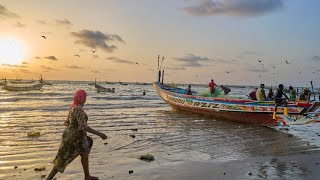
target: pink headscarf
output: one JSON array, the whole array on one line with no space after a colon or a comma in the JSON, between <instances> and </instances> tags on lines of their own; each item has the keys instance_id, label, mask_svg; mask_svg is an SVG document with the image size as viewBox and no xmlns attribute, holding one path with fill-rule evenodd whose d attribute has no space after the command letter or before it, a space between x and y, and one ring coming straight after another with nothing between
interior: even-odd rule
<instances>
[{"instance_id":1,"label":"pink headscarf","mask_svg":"<svg viewBox=\"0 0 320 180\"><path fill-rule=\"evenodd\" d=\"M72 108L78 105L83 104L85 103L87 94L84 90L79 90L75 92L74 96L74 100L71 106L71 108Z\"/></svg>"}]
</instances>

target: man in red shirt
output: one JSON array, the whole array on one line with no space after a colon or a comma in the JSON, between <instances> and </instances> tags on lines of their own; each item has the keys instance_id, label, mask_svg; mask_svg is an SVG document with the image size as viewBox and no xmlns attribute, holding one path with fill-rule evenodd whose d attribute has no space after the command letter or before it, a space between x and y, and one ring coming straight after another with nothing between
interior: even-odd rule
<instances>
[{"instance_id":1,"label":"man in red shirt","mask_svg":"<svg viewBox=\"0 0 320 180\"><path fill-rule=\"evenodd\" d=\"M209 84L211 96L212 95L214 94L216 83L215 85L213 78Z\"/></svg>"}]
</instances>

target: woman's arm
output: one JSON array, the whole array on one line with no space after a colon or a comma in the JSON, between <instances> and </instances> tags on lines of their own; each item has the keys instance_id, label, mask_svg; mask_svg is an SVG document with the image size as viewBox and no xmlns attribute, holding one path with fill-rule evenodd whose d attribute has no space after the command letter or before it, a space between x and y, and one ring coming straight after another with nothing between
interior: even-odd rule
<instances>
[{"instance_id":1,"label":"woman's arm","mask_svg":"<svg viewBox=\"0 0 320 180\"><path fill-rule=\"evenodd\" d=\"M83 129L88 132L96 135L103 139L107 139L107 136L105 134L95 130L89 126L87 126Z\"/></svg>"}]
</instances>

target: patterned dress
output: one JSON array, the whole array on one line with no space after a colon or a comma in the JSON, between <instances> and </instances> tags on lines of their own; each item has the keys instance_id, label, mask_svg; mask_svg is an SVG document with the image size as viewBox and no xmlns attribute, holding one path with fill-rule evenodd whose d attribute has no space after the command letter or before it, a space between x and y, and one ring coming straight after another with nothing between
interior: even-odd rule
<instances>
[{"instance_id":1,"label":"patterned dress","mask_svg":"<svg viewBox=\"0 0 320 180\"><path fill-rule=\"evenodd\" d=\"M67 119L64 123L67 127L63 133L62 138L58 152L53 162L54 166L56 167L59 172L63 173L67 165L73 161L81 152L90 152L93 142L92 138L86 135L86 131L84 129L87 125L88 116L83 110L81 106L76 106L71 108Z\"/></svg>"}]
</instances>

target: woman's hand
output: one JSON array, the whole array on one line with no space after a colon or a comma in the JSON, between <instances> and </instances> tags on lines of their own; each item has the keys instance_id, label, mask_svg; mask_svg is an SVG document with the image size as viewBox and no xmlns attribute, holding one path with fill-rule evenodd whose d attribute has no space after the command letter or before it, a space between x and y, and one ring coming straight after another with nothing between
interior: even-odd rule
<instances>
[{"instance_id":1,"label":"woman's hand","mask_svg":"<svg viewBox=\"0 0 320 180\"><path fill-rule=\"evenodd\" d=\"M100 134L101 139L105 140L106 138L107 140L107 136L103 133Z\"/></svg>"}]
</instances>

